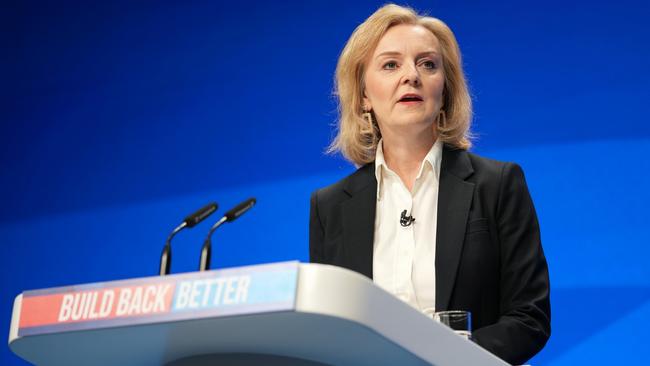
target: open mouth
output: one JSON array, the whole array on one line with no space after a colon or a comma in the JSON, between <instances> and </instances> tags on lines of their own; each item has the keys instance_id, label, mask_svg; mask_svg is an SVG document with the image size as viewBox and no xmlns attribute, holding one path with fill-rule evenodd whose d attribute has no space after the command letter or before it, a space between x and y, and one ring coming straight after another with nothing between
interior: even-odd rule
<instances>
[{"instance_id":1,"label":"open mouth","mask_svg":"<svg viewBox=\"0 0 650 366\"><path fill-rule=\"evenodd\" d=\"M406 94L400 98L398 102L402 103L417 102L421 102L424 100L419 95L413 94Z\"/></svg>"}]
</instances>

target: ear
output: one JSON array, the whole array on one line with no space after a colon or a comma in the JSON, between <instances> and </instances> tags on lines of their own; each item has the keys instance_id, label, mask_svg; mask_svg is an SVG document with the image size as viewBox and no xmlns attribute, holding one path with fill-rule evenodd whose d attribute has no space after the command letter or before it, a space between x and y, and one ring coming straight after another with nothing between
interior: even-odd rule
<instances>
[{"instance_id":1,"label":"ear","mask_svg":"<svg viewBox=\"0 0 650 366\"><path fill-rule=\"evenodd\" d=\"M363 92L362 105L362 109L365 111L371 111L372 109L372 105L369 98L366 95L365 91Z\"/></svg>"}]
</instances>

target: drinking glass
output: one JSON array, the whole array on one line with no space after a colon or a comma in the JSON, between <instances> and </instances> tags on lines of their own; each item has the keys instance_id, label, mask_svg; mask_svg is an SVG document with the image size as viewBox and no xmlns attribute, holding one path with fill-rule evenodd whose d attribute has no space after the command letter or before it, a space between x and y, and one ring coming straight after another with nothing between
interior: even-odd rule
<instances>
[{"instance_id":1,"label":"drinking glass","mask_svg":"<svg viewBox=\"0 0 650 366\"><path fill-rule=\"evenodd\" d=\"M457 334L462 336L467 339L471 339L471 312L467 311L457 310L453 310L449 311L444 311L434 312L433 319L441 323L446 325L452 329Z\"/></svg>"}]
</instances>

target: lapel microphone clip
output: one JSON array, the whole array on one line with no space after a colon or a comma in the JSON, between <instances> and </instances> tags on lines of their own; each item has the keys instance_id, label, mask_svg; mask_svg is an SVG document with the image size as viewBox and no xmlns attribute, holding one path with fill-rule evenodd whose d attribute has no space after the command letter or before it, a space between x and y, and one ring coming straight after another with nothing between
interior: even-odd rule
<instances>
[{"instance_id":1,"label":"lapel microphone clip","mask_svg":"<svg viewBox=\"0 0 650 366\"><path fill-rule=\"evenodd\" d=\"M407 210L403 210L405 211L402 211L400 219L400 224L402 227L406 227L410 226L414 221L415 223L415 219L412 215L406 216Z\"/></svg>"}]
</instances>

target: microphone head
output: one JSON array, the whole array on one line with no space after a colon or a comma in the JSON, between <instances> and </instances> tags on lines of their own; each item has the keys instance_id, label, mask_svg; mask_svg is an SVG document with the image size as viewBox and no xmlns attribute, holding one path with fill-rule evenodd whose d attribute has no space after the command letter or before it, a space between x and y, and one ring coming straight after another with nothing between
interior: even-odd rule
<instances>
[{"instance_id":1,"label":"microphone head","mask_svg":"<svg viewBox=\"0 0 650 366\"><path fill-rule=\"evenodd\" d=\"M216 211L218 207L217 203L213 202L205 206L200 209L191 215L185 218L184 221L186 227L191 228L193 227L202 221Z\"/></svg>"},{"instance_id":2,"label":"microphone head","mask_svg":"<svg viewBox=\"0 0 650 366\"><path fill-rule=\"evenodd\" d=\"M226 217L226 221L229 222L233 221L239 217L244 213L254 206L256 202L256 198L249 198L238 205L229 211L224 215Z\"/></svg>"}]
</instances>

